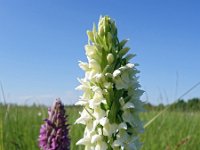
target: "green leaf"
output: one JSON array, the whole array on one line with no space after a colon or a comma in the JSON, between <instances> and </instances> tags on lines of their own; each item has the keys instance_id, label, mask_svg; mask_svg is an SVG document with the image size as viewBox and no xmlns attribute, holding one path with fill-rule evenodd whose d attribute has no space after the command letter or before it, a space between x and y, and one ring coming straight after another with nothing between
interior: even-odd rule
<instances>
[{"instance_id":1,"label":"green leaf","mask_svg":"<svg viewBox=\"0 0 200 150\"><path fill-rule=\"evenodd\" d=\"M119 56L122 57L131 49L128 47L126 47L122 49L119 51Z\"/></svg>"},{"instance_id":2,"label":"green leaf","mask_svg":"<svg viewBox=\"0 0 200 150\"><path fill-rule=\"evenodd\" d=\"M119 44L122 49L124 46L128 41L128 39L123 39L125 40L122 40Z\"/></svg>"},{"instance_id":3,"label":"green leaf","mask_svg":"<svg viewBox=\"0 0 200 150\"><path fill-rule=\"evenodd\" d=\"M127 54L129 55L125 56L124 60L125 58L128 63L132 58L136 56L135 54Z\"/></svg>"},{"instance_id":4,"label":"green leaf","mask_svg":"<svg viewBox=\"0 0 200 150\"><path fill-rule=\"evenodd\" d=\"M119 123L120 121L119 117L118 119L118 114L120 110L121 107L119 102L119 98L122 97L124 90L117 90L119 91L115 91L115 93L113 95L112 100L113 98L112 103L111 109L108 116L108 119L109 117L111 123Z\"/></svg>"}]
</instances>

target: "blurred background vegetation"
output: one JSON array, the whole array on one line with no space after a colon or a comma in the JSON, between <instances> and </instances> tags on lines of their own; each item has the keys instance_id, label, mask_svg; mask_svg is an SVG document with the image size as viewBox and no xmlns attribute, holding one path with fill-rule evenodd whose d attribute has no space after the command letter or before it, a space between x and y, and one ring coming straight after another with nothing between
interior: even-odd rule
<instances>
[{"instance_id":1,"label":"blurred background vegetation","mask_svg":"<svg viewBox=\"0 0 200 150\"><path fill-rule=\"evenodd\" d=\"M144 123L146 123L163 110L167 107L170 108L161 115L152 123L146 128L145 127L145 132L141 135L141 139L144 144L142 150L172 150L176 149L187 150L198 150L200 142L199 143L200 132L199 128L200 120L200 98L194 98L186 101L182 99L178 100L174 103L167 105L160 104L156 106L152 105L149 103L145 103L146 112L142 113L141 117ZM35 104L31 106L22 106L11 104L2 104L1 102L0 107L0 150L38 150L38 136L40 127L43 122L43 119L47 117L47 107ZM70 128L71 150L81 150L85 147L81 146L76 146L75 143L82 137L84 129L84 125L74 125L75 120L79 117L79 112L83 108L79 106L66 106L66 112L68 116L68 123L70 124Z\"/></svg>"},{"instance_id":2,"label":"blurred background vegetation","mask_svg":"<svg viewBox=\"0 0 200 150\"><path fill-rule=\"evenodd\" d=\"M169 110L174 111L200 111L200 98L191 98L193 99L186 100L182 99L178 99L178 100L171 104L165 105L161 103L162 104L157 105L153 105L149 103L146 103L145 106L146 110L163 110L164 108L169 107Z\"/></svg>"}]
</instances>

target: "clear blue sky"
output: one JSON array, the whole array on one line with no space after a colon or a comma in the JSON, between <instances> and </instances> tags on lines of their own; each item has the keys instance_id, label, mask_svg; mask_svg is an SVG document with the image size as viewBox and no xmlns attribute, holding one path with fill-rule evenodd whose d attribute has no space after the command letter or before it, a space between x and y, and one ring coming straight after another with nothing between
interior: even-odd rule
<instances>
[{"instance_id":1,"label":"clear blue sky","mask_svg":"<svg viewBox=\"0 0 200 150\"><path fill-rule=\"evenodd\" d=\"M140 82L143 88L146 92L141 99L154 103L165 102L171 102L194 84L200 81L200 63L199 59L200 55L200 2L196 0L169 0L165 1L155 0L150 1L129 0L120 1L114 0L87 0L83 1L71 0L14 0L10 1L6 0L0 0L0 79L3 84L7 102L22 103L32 103L32 102L49 104L57 97L61 97L66 105L76 102L80 93L73 89L78 85L77 78L83 77L83 72L78 66L78 61L81 60L85 61L84 46L87 42L86 30L92 28L93 22L97 23L100 15L109 15L116 21L119 33L119 39L130 38L128 45L132 48L130 52L138 54L133 61L141 65L137 68L141 71L140 76ZM198 87L184 98L200 97L200 87ZM0 91L0 101L2 101L2 94Z\"/></svg>"}]
</instances>

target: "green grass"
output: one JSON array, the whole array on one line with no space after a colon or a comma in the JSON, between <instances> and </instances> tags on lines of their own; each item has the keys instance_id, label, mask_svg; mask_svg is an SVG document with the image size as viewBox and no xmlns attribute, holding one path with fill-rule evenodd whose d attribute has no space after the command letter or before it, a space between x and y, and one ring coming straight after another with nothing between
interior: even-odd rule
<instances>
[{"instance_id":1,"label":"green grass","mask_svg":"<svg viewBox=\"0 0 200 150\"><path fill-rule=\"evenodd\" d=\"M143 150L172 150L176 149L185 150L200 150L199 146L200 142L199 143L200 132L199 128L200 120L200 112L166 112L158 118L150 125L146 128L145 132L142 136L142 139L144 143ZM151 113L146 113L142 115L143 120L148 120L157 114L159 112L149 112Z\"/></svg>"},{"instance_id":2,"label":"green grass","mask_svg":"<svg viewBox=\"0 0 200 150\"><path fill-rule=\"evenodd\" d=\"M150 125L146 128L144 134L140 136L144 144L143 145L143 150L172 150L176 149L185 150L199 150L200 141L199 143L200 132L199 128L200 122L200 112L170 112L168 111L163 114ZM35 150L39 149L37 141L38 137L39 129L43 119L47 117L47 108L34 106L30 107L26 106L4 106L0 105L0 150ZM84 147L74 145L78 139L82 137L84 127L80 125L73 125L74 122L79 115L78 113L81 108L77 107L71 106L66 108L68 116L68 121L70 125L70 129L71 147L72 150L80 150ZM141 118L146 122L159 112L154 111L142 113ZM41 116L37 115L41 113Z\"/></svg>"}]
</instances>

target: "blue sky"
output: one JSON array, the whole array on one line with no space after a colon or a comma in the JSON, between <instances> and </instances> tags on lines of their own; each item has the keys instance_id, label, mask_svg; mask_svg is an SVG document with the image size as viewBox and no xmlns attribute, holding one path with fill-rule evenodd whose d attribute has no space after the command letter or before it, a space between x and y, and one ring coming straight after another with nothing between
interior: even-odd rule
<instances>
[{"instance_id":1,"label":"blue sky","mask_svg":"<svg viewBox=\"0 0 200 150\"><path fill-rule=\"evenodd\" d=\"M110 0L95 1L89 0L83 1L69 0L71 1L61 0L57 1L53 0L14 0L10 1L4 0L0 0L0 79L3 85L7 103L11 102L24 104L33 102L40 103L49 104L57 97L61 97L65 104L71 104L77 101L78 97L81 93L73 90L78 84L77 77L84 77L84 72L78 66L78 60L86 61L86 57L84 51L84 46L87 42L86 30L91 29L94 22L97 23L100 15L108 15L116 21L119 33L119 39L130 38L128 45L132 48L130 52L138 55L131 61L141 64L138 68L141 72L139 81L146 92L142 98L145 101L149 101L153 103L158 103L162 102L167 103L171 102L200 80L200 64L199 60L200 54L200 2L196 1L172 0L163 1L155 0L151 1L127 0L122 1ZM183 98L200 97L200 86ZM2 101L2 94L0 91L0 101Z\"/></svg>"}]
</instances>

